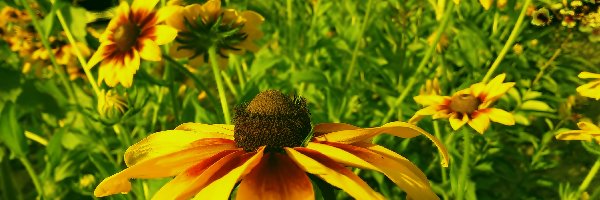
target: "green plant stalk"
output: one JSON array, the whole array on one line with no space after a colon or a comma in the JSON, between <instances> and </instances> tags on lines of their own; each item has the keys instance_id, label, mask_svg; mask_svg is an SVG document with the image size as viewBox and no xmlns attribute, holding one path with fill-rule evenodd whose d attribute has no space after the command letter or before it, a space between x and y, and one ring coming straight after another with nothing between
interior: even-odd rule
<instances>
[{"instance_id":1,"label":"green plant stalk","mask_svg":"<svg viewBox=\"0 0 600 200\"><path fill-rule=\"evenodd\" d=\"M83 55L79 49L62 13L58 8L56 11L56 15L69 42L73 48L77 58L85 73L88 80L94 91L97 98L100 98L101 93L97 84L96 80L92 74L90 70L92 66L87 66L87 64L86 60ZM53 0L49 1L53 4L56 2Z\"/></svg>"},{"instance_id":2,"label":"green plant stalk","mask_svg":"<svg viewBox=\"0 0 600 200\"><path fill-rule=\"evenodd\" d=\"M245 61L242 59L241 58L237 64L236 62L235 69L236 73L238 77L240 86L242 91L244 90L245 86L245 80L243 72L241 67L242 63L240 63Z\"/></svg>"},{"instance_id":3,"label":"green plant stalk","mask_svg":"<svg viewBox=\"0 0 600 200\"><path fill-rule=\"evenodd\" d=\"M357 38L354 49L353 50L352 56L350 64L348 71L346 75L345 83L348 84L350 81L352 79L356 64L356 60L358 55L358 51L360 47L363 35L364 35L365 29L367 25L372 8L372 0L369 0L367 4L366 13L358 35Z\"/></svg>"},{"instance_id":4,"label":"green plant stalk","mask_svg":"<svg viewBox=\"0 0 600 200\"><path fill-rule=\"evenodd\" d=\"M221 106L226 124L231 124L231 119L229 109L227 102L227 98L225 94L223 82L221 78L220 71L220 69L218 65L217 56L218 56L216 52L217 51L217 47L215 46L211 46L213 47L210 47L208 52L211 66L219 94L219 98L221 103Z\"/></svg>"},{"instance_id":5,"label":"green plant stalk","mask_svg":"<svg viewBox=\"0 0 600 200\"><path fill-rule=\"evenodd\" d=\"M461 162L460 171L458 179L458 185L456 193L457 200L461 200L464 199L464 195L466 190L467 190L467 183L469 179L470 173L470 156L471 152L472 134L470 131L468 131L467 127L463 127L463 132L462 130L463 138L463 158Z\"/></svg>"},{"instance_id":6,"label":"green plant stalk","mask_svg":"<svg viewBox=\"0 0 600 200\"><path fill-rule=\"evenodd\" d=\"M523 6L519 16L515 25L513 28L509 37L501 51L487 72L482 80L483 83L485 83L490 79L492 75L506 55L510 48L511 48L520 32L519 30L521 26L523 23L528 6L531 2L531 0L526 0Z\"/></svg>"},{"instance_id":7,"label":"green plant stalk","mask_svg":"<svg viewBox=\"0 0 600 200\"><path fill-rule=\"evenodd\" d=\"M438 28L435 33L434 41L429 47L425 55L419 64L413 76L410 77L407 85L402 92L397 100L392 104L392 108L388 110L388 111L384 118L382 123L388 122L391 117L396 109L398 105L400 105L408 95L413 88L416 83L416 80L421 78L420 76L424 68L428 62L436 48L437 45L443 33L447 27L449 23L451 17L450 16L454 9L454 3L449 3L444 14L442 18L441 24Z\"/></svg>"},{"instance_id":8,"label":"green plant stalk","mask_svg":"<svg viewBox=\"0 0 600 200\"><path fill-rule=\"evenodd\" d=\"M581 184L578 189L578 193L581 194L587 189L593 179L596 175L600 168L600 158L598 158L586 176Z\"/></svg>"},{"instance_id":9,"label":"green plant stalk","mask_svg":"<svg viewBox=\"0 0 600 200\"><path fill-rule=\"evenodd\" d=\"M165 71L163 75L163 79L168 83L169 96L171 97L172 104L174 115L174 117L176 124L180 124L179 108L179 104L177 98L177 89L174 80L174 74L172 68L165 66Z\"/></svg>"},{"instance_id":10,"label":"green plant stalk","mask_svg":"<svg viewBox=\"0 0 600 200\"><path fill-rule=\"evenodd\" d=\"M214 98L214 96L202 82L201 80L192 73L180 63L175 60L171 57L165 54L164 58L168 61L174 64L175 68L179 70L179 71L187 76L192 79L199 88L205 92L206 92L208 100L214 106L218 106L217 102Z\"/></svg>"},{"instance_id":11,"label":"green plant stalk","mask_svg":"<svg viewBox=\"0 0 600 200\"><path fill-rule=\"evenodd\" d=\"M221 71L221 74L225 82L232 93L236 98L238 97L238 93L236 88L235 87L233 83L226 72L225 71Z\"/></svg>"},{"instance_id":12,"label":"green plant stalk","mask_svg":"<svg viewBox=\"0 0 600 200\"><path fill-rule=\"evenodd\" d=\"M52 53L52 49L48 40L48 38L44 37L44 31L41 27L37 18L37 15L34 13L29 4L26 0L20 0L20 3L25 7L26 11L30 17L35 30L38 32L41 41L45 49L49 52L48 54L49 58L59 77L59 78L65 87L67 91L67 95L71 101L79 102L76 97L75 99L75 94L74 90L72 86L66 77L64 72L57 62L54 53Z\"/></svg>"},{"instance_id":13,"label":"green plant stalk","mask_svg":"<svg viewBox=\"0 0 600 200\"><path fill-rule=\"evenodd\" d=\"M43 188L41 185L39 178L36 173L31 164L25 157L20 157L19 159L26 169L30 177L31 178L36 190L41 198L42 197L44 196Z\"/></svg>"}]
</instances>

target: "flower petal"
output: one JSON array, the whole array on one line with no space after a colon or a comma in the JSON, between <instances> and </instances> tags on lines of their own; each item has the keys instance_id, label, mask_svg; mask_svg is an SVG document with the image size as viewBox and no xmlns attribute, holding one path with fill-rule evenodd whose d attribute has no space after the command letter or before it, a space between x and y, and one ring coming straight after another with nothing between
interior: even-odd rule
<instances>
[{"instance_id":1,"label":"flower petal","mask_svg":"<svg viewBox=\"0 0 600 200\"><path fill-rule=\"evenodd\" d=\"M454 113L449 117L449 121L451 126L454 130L458 130L460 128L468 122L468 116L463 114L463 118L461 119L457 118L459 117L459 114L458 113Z\"/></svg>"},{"instance_id":2,"label":"flower petal","mask_svg":"<svg viewBox=\"0 0 600 200\"><path fill-rule=\"evenodd\" d=\"M92 56L86 65L87 69L90 69L103 60L107 57L110 52L109 53L108 43L104 43L100 45L98 49Z\"/></svg>"},{"instance_id":3,"label":"flower petal","mask_svg":"<svg viewBox=\"0 0 600 200\"><path fill-rule=\"evenodd\" d=\"M302 169L307 172L315 175L332 185L341 189L348 193L351 196L356 199L383 199L383 197L371 188L360 178L349 170L322 154L316 151L302 147L290 148L284 148L284 149L289 157Z\"/></svg>"},{"instance_id":4,"label":"flower petal","mask_svg":"<svg viewBox=\"0 0 600 200\"><path fill-rule=\"evenodd\" d=\"M446 96L432 95L420 95L413 97L414 101L422 105L437 105L441 104L445 101L450 99L451 97Z\"/></svg>"},{"instance_id":5,"label":"flower petal","mask_svg":"<svg viewBox=\"0 0 600 200\"><path fill-rule=\"evenodd\" d=\"M160 61L162 58L161 51L157 44L153 41L150 39L144 39L141 41L140 54L141 58L151 61Z\"/></svg>"},{"instance_id":6,"label":"flower petal","mask_svg":"<svg viewBox=\"0 0 600 200\"><path fill-rule=\"evenodd\" d=\"M174 42L170 49L169 48L169 53L172 57L177 58L189 58L193 56L195 54L194 51L188 49L180 48L183 45L177 42ZM195 58L198 58L203 56L199 56Z\"/></svg>"},{"instance_id":7,"label":"flower petal","mask_svg":"<svg viewBox=\"0 0 600 200\"><path fill-rule=\"evenodd\" d=\"M592 132L591 131L579 130L573 130L569 131L565 131L560 133L555 136L556 139L561 140L577 140L590 141L595 138L598 143L600 143L600 133L592 134Z\"/></svg>"},{"instance_id":8,"label":"flower petal","mask_svg":"<svg viewBox=\"0 0 600 200\"><path fill-rule=\"evenodd\" d=\"M419 110L409 119L408 123L412 123L412 124L416 123L426 116L432 115L437 113L438 111L439 106L435 105L431 105Z\"/></svg>"},{"instance_id":9,"label":"flower petal","mask_svg":"<svg viewBox=\"0 0 600 200\"><path fill-rule=\"evenodd\" d=\"M237 192L236 199L262 199L269 200L292 199L305 199L310 200L315 198L312 184L310 180L303 170L298 167L287 155L278 153L269 153L264 155L262 159L249 174L245 176L241 183Z\"/></svg>"},{"instance_id":10,"label":"flower petal","mask_svg":"<svg viewBox=\"0 0 600 200\"><path fill-rule=\"evenodd\" d=\"M159 11L158 19L159 21L164 17L168 15L171 17L164 18L165 23L169 26L173 27L179 31L186 31L187 29L184 22L184 7L180 6L168 6L168 9L164 11Z\"/></svg>"},{"instance_id":11,"label":"flower petal","mask_svg":"<svg viewBox=\"0 0 600 200\"><path fill-rule=\"evenodd\" d=\"M123 59L124 61L125 66L120 71L116 72L115 72L118 77L119 82L125 87L127 88L131 87L133 80L133 78L139 68L140 64L140 56L137 50L133 49L132 48L131 53L126 54Z\"/></svg>"},{"instance_id":12,"label":"flower petal","mask_svg":"<svg viewBox=\"0 0 600 200\"><path fill-rule=\"evenodd\" d=\"M577 124L578 126L581 130L590 131L600 131L600 127L599 127L592 123L588 122L580 122ZM600 134L600 132L597 133Z\"/></svg>"},{"instance_id":13,"label":"flower petal","mask_svg":"<svg viewBox=\"0 0 600 200\"><path fill-rule=\"evenodd\" d=\"M480 112L476 112L472 114L472 119L470 120L468 120L468 124L479 133L482 134L488 129L490 124L490 120L487 114L487 113Z\"/></svg>"},{"instance_id":14,"label":"flower petal","mask_svg":"<svg viewBox=\"0 0 600 200\"><path fill-rule=\"evenodd\" d=\"M157 23L160 23L172 18L180 18L181 15L177 15L175 14L180 14L180 11L182 11L183 7L174 5L169 5L164 7L163 7L158 10L156 16L157 14Z\"/></svg>"},{"instance_id":15,"label":"flower petal","mask_svg":"<svg viewBox=\"0 0 600 200\"><path fill-rule=\"evenodd\" d=\"M358 146L336 143L318 143L310 142L307 147L321 153L337 162L348 166L374 170L384 173L389 178L408 194L412 199L439 199L432 190L427 179L422 172L416 174L410 169L416 167L411 163L409 168L405 164L396 162L392 159L387 159L381 155Z\"/></svg>"},{"instance_id":16,"label":"flower petal","mask_svg":"<svg viewBox=\"0 0 600 200\"><path fill-rule=\"evenodd\" d=\"M219 171L215 171L215 173L207 173L214 167L212 166L204 173L200 176L210 176L209 184L201 189L199 193L193 198L196 200L202 200L206 199L217 200L225 200L229 199L230 192L234 187L237 182L248 173L259 163L263 156L264 148L260 148L257 153L247 153L243 155L232 162L229 162L229 164L235 163L237 166L228 170L226 174L221 173L222 169L223 168L219 167ZM230 191L228 192L214 192L216 191ZM249 158L247 157L252 156Z\"/></svg>"},{"instance_id":17,"label":"flower petal","mask_svg":"<svg viewBox=\"0 0 600 200\"><path fill-rule=\"evenodd\" d=\"M580 86L576 88L576 91L582 96L583 96L600 100L600 81L593 81L586 84Z\"/></svg>"},{"instance_id":18,"label":"flower petal","mask_svg":"<svg viewBox=\"0 0 600 200\"><path fill-rule=\"evenodd\" d=\"M155 43L158 45L162 45L168 43L172 41L176 38L177 34L177 29L174 28L170 26L164 25L158 25L156 26L155 27L155 34L154 32L155 38L156 36Z\"/></svg>"},{"instance_id":19,"label":"flower petal","mask_svg":"<svg viewBox=\"0 0 600 200\"><path fill-rule=\"evenodd\" d=\"M316 125L315 125L313 129L314 135L315 137L318 136L328 133L345 130L350 130L359 129L361 128L353 125L342 123L321 123Z\"/></svg>"},{"instance_id":20,"label":"flower petal","mask_svg":"<svg viewBox=\"0 0 600 200\"><path fill-rule=\"evenodd\" d=\"M593 78L600 79L600 74L593 73L589 72L582 72L577 76L580 78Z\"/></svg>"},{"instance_id":21,"label":"flower petal","mask_svg":"<svg viewBox=\"0 0 600 200\"><path fill-rule=\"evenodd\" d=\"M218 133L222 134L226 136L229 136L228 139L233 139L234 131L234 125L220 124L212 124L192 123L184 123L175 128L175 130L183 130L196 132L205 133Z\"/></svg>"},{"instance_id":22,"label":"flower petal","mask_svg":"<svg viewBox=\"0 0 600 200\"><path fill-rule=\"evenodd\" d=\"M134 0L131 7L133 11L134 10L138 10L142 9L148 11L152 11L158 2L160 0Z\"/></svg>"},{"instance_id":23,"label":"flower petal","mask_svg":"<svg viewBox=\"0 0 600 200\"><path fill-rule=\"evenodd\" d=\"M502 124L507 125L513 125L515 124L515 120L513 115L510 113L501 109L495 108L489 108L481 111L488 113L486 114L488 114L491 121Z\"/></svg>"},{"instance_id":24,"label":"flower petal","mask_svg":"<svg viewBox=\"0 0 600 200\"><path fill-rule=\"evenodd\" d=\"M194 164L219 152L226 150L236 149L234 142L230 140L223 140L221 144L212 144L204 146L198 146L184 150L160 156L142 161L135 164L124 170L105 179L98 185L94 191L94 196L99 197L120 193L128 193L131 189L131 184L128 179L135 178L159 178L173 176L180 173ZM204 139L208 141L213 139Z\"/></svg>"},{"instance_id":25,"label":"flower petal","mask_svg":"<svg viewBox=\"0 0 600 200\"><path fill-rule=\"evenodd\" d=\"M448 165L448 155L446 150L442 143L435 137L424 130L412 124L403 122L391 122L379 127L337 131L312 138L317 141L335 142L339 143L350 144L363 141L370 138L383 133L388 133L395 136L405 138L412 138L420 135L424 135L433 142L437 147L443 157L442 163L443 167Z\"/></svg>"}]
</instances>

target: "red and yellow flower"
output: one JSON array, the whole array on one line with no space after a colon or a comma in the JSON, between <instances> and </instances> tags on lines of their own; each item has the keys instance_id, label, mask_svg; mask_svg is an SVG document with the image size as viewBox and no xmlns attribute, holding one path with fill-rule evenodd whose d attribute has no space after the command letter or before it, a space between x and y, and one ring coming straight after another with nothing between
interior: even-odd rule
<instances>
[{"instance_id":1,"label":"red and yellow flower","mask_svg":"<svg viewBox=\"0 0 600 200\"><path fill-rule=\"evenodd\" d=\"M507 125L514 125L515 121L512 114L501 109L490 107L496 101L510 89L514 86L514 82L503 83L506 74L500 74L488 83L478 83L473 85L469 88L461 90L450 96L442 96L435 94L425 94L414 97L415 101L420 104L427 106L416 112L409 122L414 123L426 116L432 115L433 119L445 118L449 118L450 124L453 129L457 130L467 123L479 133L483 134L489 127L491 121Z\"/></svg>"},{"instance_id":2,"label":"red and yellow flower","mask_svg":"<svg viewBox=\"0 0 600 200\"><path fill-rule=\"evenodd\" d=\"M111 20L106 29L100 38L101 45L89 60L87 67L91 68L96 64L101 62L99 70L99 84L104 80L108 86L114 87L119 83L126 87L130 87L133 81L133 77L139 68L141 59L152 61L160 61L162 58L159 46L173 41L177 34L177 30L172 27L165 25L159 25L168 17L172 11L171 7L165 7L157 12L153 9L159 0L134 0L130 8L126 2L121 3L117 10L116 16Z\"/></svg>"}]
</instances>

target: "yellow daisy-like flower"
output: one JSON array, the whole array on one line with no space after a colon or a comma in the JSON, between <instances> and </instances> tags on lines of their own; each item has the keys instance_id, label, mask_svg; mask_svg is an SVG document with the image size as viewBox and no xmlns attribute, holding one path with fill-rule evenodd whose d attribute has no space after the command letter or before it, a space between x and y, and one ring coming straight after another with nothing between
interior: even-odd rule
<instances>
[{"instance_id":1,"label":"yellow daisy-like flower","mask_svg":"<svg viewBox=\"0 0 600 200\"><path fill-rule=\"evenodd\" d=\"M582 72L577 76L580 78L587 79L591 78L592 79L597 79L586 84L580 86L576 89L579 94L586 97L593 98L597 100L600 100L600 74L593 73L587 72Z\"/></svg>"},{"instance_id":2,"label":"yellow daisy-like flower","mask_svg":"<svg viewBox=\"0 0 600 200\"><path fill-rule=\"evenodd\" d=\"M599 145L600 143L600 127L597 126L592 123L588 122L580 122L577 124L580 129L581 130L574 130L562 132L555 136L556 139L561 140L581 140L590 141L595 140Z\"/></svg>"},{"instance_id":3,"label":"yellow daisy-like flower","mask_svg":"<svg viewBox=\"0 0 600 200\"><path fill-rule=\"evenodd\" d=\"M207 49L216 44L218 51L218 62L220 67L226 67L228 55L232 53L237 54L242 54L247 50L255 52L259 49L254 42L263 36L262 30L261 32L258 26L264 22L264 18L259 14L253 11L246 11L238 12L232 9L221 9L221 0L209 0L203 4L192 4L184 7L180 6L174 6L175 10L172 17L167 19L166 23L171 26L176 28L179 32L176 42L171 48L170 55L176 58L190 58L189 64L193 66L199 66L208 61Z\"/></svg>"},{"instance_id":4,"label":"yellow daisy-like flower","mask_svg":"<svg viewBox=\"0 0 600 200\"><path fill-rule=\"evenodd\" d=\"M414 116L408 121L413 124L425 116L432 115L433 119L444 118L449 118L452 129L457 130L467 123L480 134L483 134L490 124L490 120L499 123L506 125L514 125L515 121L512 114L501 109L490 107L493 103L514 86L514 82L503 83L506 74L501 74L491 80L488 84L482 83L478 83L473 85L469 88L456 92L453 96L425 95L421 95L414 97L415 101L420 104L428 106L416 112Z\"/></svg>"},{"instance_id":5,"label":"yellow daisy-like flower","mask_svg":"<svg viewBox=\"0 0 600 200\"><path fill-rule=\"evenodd\" d=\"M171 11L170 7L165 7L157 12L153 9L159 0L134 0L130 8L126 2L121 3L117 10L116 16L110 21L106 29L100 38L101 44L99 48L90 59L87 67L92 67L101 61L99 72L99 84L104 80L108 86L113 87L120 83L126 87L130 87L133 81L133 77L140 65L140 59L155 61L161 61L161 51L158 45L162 45L172 41L177 36L177 30L166 25L158 25L162 22L170 15Z\"/></svg>"},{"instance_id":6,"label":"yellow daisy-like flower","mask_svg":"<svg viewBox=\"0 0 600 200\"><path fill-rule=\"evenodd\" d=\"M130 178L159 178L175 176L175 178L162 187L152 199L196 199L229 199L231 191L240 181L235 199L315 199L312 183L306 173L312 174L334 186L343 190L355 199L384 199L381 195L372 189L346 166L378 171L384 174L407 193L411 199L439 199L432 190L424 173L407 159L388 149L368 142L372 137L384 133L389 133L397 137L410 138L423 134L434 142L442 154L442 164L447 167L448 153L439 140L423 130L411 124L400 122L394 122L373 128L361 128L347 124L335 123L319 124L312 128L310 122L310 117L304 99L295 97L291 98L277 91L269 90L259 94L250 102L238 108L234 119L235 125L186 123L172 130L155 133L128 148L125 154L125 162L128 168L102 181L93 192L98 197L119 193L125 193L131 190Z\"/></svg>"}]
</instances>

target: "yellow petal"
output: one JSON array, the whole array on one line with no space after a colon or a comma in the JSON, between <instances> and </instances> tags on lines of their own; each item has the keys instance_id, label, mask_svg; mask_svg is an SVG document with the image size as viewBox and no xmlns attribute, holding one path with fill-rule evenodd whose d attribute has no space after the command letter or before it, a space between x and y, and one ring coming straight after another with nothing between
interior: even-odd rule
<instances>
[{"instance_id":1,"label":"yellow petal","mask_svg":"<svg viewBox=\"0 0 600 200\"><path fill-rule=\"evenodd\" d=\"M424 130L412 124L403 122L391 122L379 127L337 131L312 138L317 141L335 142L339 143L350 144L363 141L383 133L388 133L395 136L405 138L412 138L420 135L424 135L434 143L444 158L442 161L442 166L447 166L448 156L444 146L438 139Z\"/></svg>"},{"instance_id":2,"label":"yellow petal","mask_svg":"<svg viewBox=\"0 0 600 200\"><path fill-rule=\"evenodd\" d=\"M474 113L473 115L473 119L469 120L468 123L469 125L479 133L482 134L488 129L490 124L490 120L487 114L485 113Z\"/></svg>"},{"instance_id":3,"label":"yellow petal","mask_svg":"<svg viewBox=\"0 0 600 200\"><path fill-rule=\"evenodd\" d=\"M439 111L438 110L439 106L435 105L431 105L420 110L415 113L408 122L413 124L421 120L423 117L435 114Z\"/></svg>"},{"instance_id":4,"label":"yellow petal","mask_svg":"<svg viewBox=\"0 0 600 200\"><path fill-rule=\"evenodd\" d=\"M174 28L170 26L164 25L159 25L155 26L155 38L156 36L155 43L158 45L162 45L170 42L174 40L177 35L177 29Z\"/></svg>"},{"instance_id":5,"label":"yellow petal","mask_svg":"<svg viewBox=\"0 0 600 200\"><path fill-rule=\"evenodd\" d=\"M223 138L233 139L235 125L219 124L213 124L191 123L184 123L175 128L175 130L183 130L196 132L203 133L218 133L223 134Z\"/></svg>"},{"instance_id":6,"label":"yellow petal","mask_svg":"<svg viewBox=\"0 0 600 200\"><path fill-rule=\"evenodd\" d=\"M169 5L159 9L157 13L157 23L160 23L166 21L168 22L169 19L174 18L179 18L181 21L181 16L183 15L180 15L183 8L182 6L170 5Z\"/></svg>"},{"instance_id":7,"label":"yellow petal","mask_svg":"<svg viewBox=\"0 0 600 200\"><path fill-rule=\"evenodd\" d=\"M570 131L565 131L560 133L555 136L556 139L561 140L575 140L590 141L596 137L600 137L600 134L594 134L596 135L590 134L590 131L578 130L572 130Z\"/></svg>"},{"instance_id":8,"label":"yellow petal","mask_svg":"<svg viewBox=\"0 0 600 200\"><path fill-rule=\"evenodd\" d=\"M513 115L510 113L501 109L493 108L488 108L490 109L486 109L482 112L487 112L491 121L506 125L513 125L515 124L515 120Z\"/></svg>"},{"instance_id":9,"label":"yellow petal","mask_svg":"<svg viewBox=\"0 0 600 200\"><path fill-rule=\"evenodd\" d=\"M86 65L87 68L90 69L101 61L105 59L108 55L107 54L109 49L108 48L108 43L104 43L100 45L98 49L92 56Z\"/></svg>"},{"instance_id":10,"label":"yellow petal","mask_svg":"<svg viewBox=\"0 0 600 200\"><path fill-rule=\"evenodd\" d=\"M152 11L158 2L160 0L134 0L131 7L133 11L134 10L141 10Z\"/></svg>"},{"instance_id":11,"label":"yellow petal","mask_svg":"<svg viewBox=\"0 0 600 200\"><path fill-rule=\"evenodd\" d=\"M229 199L230 192L241 178L247 174L259 163L263 156L264 148L260 148L254 155L242 164L234 168L227 173L223 176L217 176L221 173L207 174L214 176L214 181L209 183L206 187L202 188L198 194L194 198L194 200L202 200L206 199L217 200L225 200Z\"/></svg>"},{"instance_id":12,"label":"yellow petal","mask_svg":"<svg viewBox=\"0 0 600 200\"><path fill-rule=\"evenodd\" d=\"M269 153L264 155L264 156L258 165L247 175L242 180L236 195L236 199L242 200L249 199L274 200L290 199L299 200L313 200L315 196L312 184L306 173L293 162L286 154L274 153Z\"/></svg>"},{"instance_id":13,"label":"yellow petal","mask_svg":"<svg viewBox=\"0 0 600 200\"><path fill-rule=\"evenodd\" d=\"M211 181L217 177L212 177L217 171L222 174L229 173L231 170L247 160L241 157L246 152L238 148L238 150L230 150L222 151L195 164L176 176L175 178L167 183L156 192L152 198L156 200L169 199L179 199L177 200L189 199L197 193ZM220 190L214 192L227 193L231 192L227 190Z\"/></svg>"},{"instance_id":14,"label":"yellow petal","mask_svg":"<svg viewBox=\"0 0 600 200\"><path fill-rule=\"evenodd\" d=\"M360 147L345 144L335 143L322 143L324 144L310 142L307 147L321 153L337 162L348 166L374 170L384 173L389 178L408 194L411 197L415 199L439 199L432 190L427 179L422 172L417 174L413 173L411 169L415 167L411 163L409 168L402 163L395 162L393 159L387 159L381 155Z\"/></svg>"},{"instance_id":15,"label":"yellow petal","mask_svg":"<svg viewBox=\"0 0 600 200\"><path fill-rule=\"evenodd\" d=\"M489 10L491 7L494 1L492 0L479 0L480 3L484 9L485 10Z\"/></svg>"},{"instance_id":16,"label":"yellow petal","mask_svg":"<svg viewBox=\"0 0 600 200\"><path fill-rule=\"evenodd\" d=\"M315 125L313 129L314 135L315 137L321 135L328 133L345 130L349 130L360 129L360 127L354 126L349 124L341 123L322 123Z\"/></svg>"},{"instance_id":17,"label":"yellow petal","mask_svg":"<svg viewBox=\"0 0 600 200\"><path fill-rule=\"evenodd\" d=\"M141 41L141 45L140 54L141 58L152 61L160 61L162 58L161 51L157 44L153 41L150 39L144 39Z\"/></svg>"},{"instance_id":18,"label":"yellow petal","mask_svg":"<svg viewBox=\"0 0 600 200\"><path fill-rule=\"evenodd\" d=\"M356 199L383 199L383 197L372 189L361 179L349 170L319 152L302 147L290 148L285 147L284 149L289 157L302 169L307 172L315 175L332 185L341 189L348 193L351 196Z\"/></svg>"},{"instance_id":19,"label":"yellow petal","mask_svg":"<svg viewBox=\"0 0 600 200\"><path fill-rule=\"evenodd\" d=\"M135 178L160 178L172 176L180 173L194 164L219 152L226 150L236 149L235 145L232 141L221 144L214 144L206 146L199 146L172 153L139 162L120 172L105 179L98 185L94 191L94 196L99 197L120 193L127 193L131 188L131 184L128 179Z\"/></svg>"},{"instance_id":20,"label":"yellow petal","mask_svg":"<svg viewBox=\"0 0 600 200\"><path fill-rule=\"evenodd\" d=\"M127 88L131 87L133 80L133 78L139 68L140 64L140 56L137 50L133 49L130 53L124 56L125 67L120 70L122 71L117 72L118 79L121 84L125 87Z\"/></svg>"},{"instance_id":21,"label":"yellow petal","mask_svg":"<svg viewBox=\"0 0 600 200\"><path fill-rule=\"evenodd\" d=\"M600 79L600 74L593 73L587 72L582 72L577 76L580 78L593 78Z\"/></svg>"},{"instance_id":22,"label":"yellow petal","mask_svg":"<svg viewBox=\"0 0 600 200\"><path fill-rule=\"evenodd\" d=\"M221 1L219 0L209 0L207 1L202 6L203 12L208 16L210 16L211 21L217 14L221 12Z\"/></svg>"},{"instance_id":23,"label":"yellow petal","mask_svg":"<svg viewBox=\"0 0 600 200\"><path fill-rule=\"evenodd\" d=\"M449 121L451 126L454 130L457 130L462 127L462 126L468 122L468 118L467 115L463 115L463 118L461 119L458 118L459 114L454 113L449 117ZM464 119L467 118L466 120Z\"/></svg>"},{"instance_id":24,"label":"yellow petal","mask_svg":"<svg viewBox=\"0 0 600 200\"><path fill-rule=\"evenodd\" d=\"M577 124L578 126L581 130L590 131L600 131L600 127L599 127L592 123L588 122L580 122ZM599 135L600 133L600 132L598 133Z\"/></svg>"},{"instance_id":25,"label":"yellow petal","mask_svg":"<svg viewBox=\"0 0 600 200\"><path fill-rule=\"evenodd\" d=\"M451 98L446 96L432 95L418 95L413 98L415 101L416 102L422 105L437 105L441 104L445 101L450 99Z\"/></svg>"},{"instance_id":26,"label":"yellow petal","mask_svg":"<svg viewBox=\"0 0 600 200\"><path fill-rule=\"evenodd\" d=\"M218 138L232 140L232 138L223 134L206 132L202 133L193 131L175 130L169 130L152 134L131 146L125 151L124 160L127 166L131 166L141 162L172 153L197 146L206 145L201 143L194 142L202 139L213 138L217 139ZM222 142L221 140L214 140Z\"/></svg>"},{"instance_id":27,"label":"yellow petal","mask_svg":"<svg viewBox=\"0 0 600 200\"><path fill-rule=\"evenodd\" d=\"M115 17L113 17L107 26L106 30L101 37L100 41L103 42L109 36L107 35L112 35L112 31L116 30L119 26L129 21L129 17L130 11L129 4L125 1L121 1L116 11Z\"/></svg>"},{"instance_id":28,"label":"yellow petal","mask_svg":"<svg viewBox=\"0 0 600 200\"><path fill-rule=\"evenodd\" d=\"M484 92L486 85L483 83L478 83L471 85L471 87L470 88L473 95L473 96L477 97L481 97L479 96Z\"/></svg>"},{"instance_id":29,"label":"yellow petal","mask_svg":"<svg viewBox=\"0 0 600 200\"><path fill-rule=\"evenodd\" d=\"M596 99L600 99L600 81L593 81L586 84L580 86L575 90L582 96L583 96Z\"/></svg>"},{"instance_id":30,"label":"yellow petal","mask_svg":"<svg viewBox=\"0 0 600 200\"><path fill-rule=\"evenodd\" d=\"M169 15L170 17L164 19L165 23L169 26L173 27L179 31L185 31L188 29L185 27L184 20L184 7L180 6L167 6L170 7L166 10L162 12L165 12L161 15L160 11L159 14L159 19L160 21L161 17Z\"/></svg>"},{"instance_id":31,"label":"yellow petal","mask_svg":"<svg viewBox=\"0 0 600 200\"><path fill-rule=\"evenodd\" d=\"M194 51L187 49L179 48L183 45L175 41L171 47L170 50L169 54L173 57L176 58L189 58L193 56L194 55ZM201 57L200 55L199 57ZM196 58L198 58L197 56Z\"/></svg>"}]
</instances>

